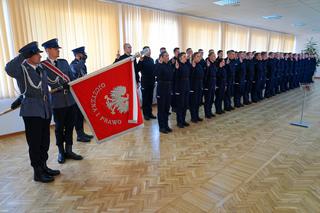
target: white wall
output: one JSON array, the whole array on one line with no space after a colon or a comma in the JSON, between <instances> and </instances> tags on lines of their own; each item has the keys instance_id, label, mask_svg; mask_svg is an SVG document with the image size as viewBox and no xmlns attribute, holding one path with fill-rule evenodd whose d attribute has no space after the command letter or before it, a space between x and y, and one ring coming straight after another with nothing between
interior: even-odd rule
<instances>
[{"instance_id":1,"label":"white wall","mask_svg":"<svg viewBox=\"0 0 320 213\"><path fill-rule=\"evenodd\" d=\"M296 41L295 52L300 53L303 49L304 51L307 42L313 37L313 40L317 42L318 44L318 49L320 53L320 33L318 33L316 34L298 35L296 37ZM318 66L317 69L316 77L320 77L320 66Z\"/></svg>"}]
</instances>

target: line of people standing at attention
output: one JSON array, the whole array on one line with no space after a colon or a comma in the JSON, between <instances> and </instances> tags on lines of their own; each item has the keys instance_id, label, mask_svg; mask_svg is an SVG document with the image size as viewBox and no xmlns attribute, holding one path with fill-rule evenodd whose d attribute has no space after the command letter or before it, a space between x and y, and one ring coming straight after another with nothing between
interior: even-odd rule
<instances>
[{"instance_id":1,"label":"line of people standing at attention","mask_svg":"<svg viewBox=\"0 0 320 213\"><path fill-rule=\"evenodd\" d=\"M204 53L201 48L195 53L190 47L185 52L181 52L179 47L173 49L173 56L170 60L169 55L165 47L161 47L159 57L154 61L151 57L151 52L150 47L146 46L142 49L149 49L148 53L137 62L135 62L136 79L138 84L141 83L143 116L145 120L157 119L152 112L153 96L155 85L157 85L156 91L159 129L160 132L166 134L172 132L168 122L169 116L172 112L176 113L177 127L184 128L190 125L186 120L186 115L189 109L192 123L197 123L203 121L199 114L200 107L204 106L204 114L206 119L210 119L217 114L221 114L262 100L299 87L300 83L312 83L314 74L316 70L316 57L307 53L257 52L250 52L229 50L226 54L226 58L223 58L223 51L219 50L216 55L214 50L210 48L207 59L203 57ZM118 59L131 56L131 45L127 43L124 46L125 54L122 56L118 55ZM215 109L214 113L213 105Z\"/></svg>"}]
</instances>

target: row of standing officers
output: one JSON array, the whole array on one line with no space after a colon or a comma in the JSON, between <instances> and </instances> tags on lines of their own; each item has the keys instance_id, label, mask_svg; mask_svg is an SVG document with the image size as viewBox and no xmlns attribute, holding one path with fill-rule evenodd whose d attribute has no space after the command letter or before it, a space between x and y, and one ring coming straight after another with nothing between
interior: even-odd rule
<instances>
[{"instance_id":1,"label":"row of standing officers","mask_svg":"<svg viewBox=\"0 0 320 213\"><path fill-rule=\"evenodd\" d=\"M236 52L232 50L227 51L227 57L223 59L223 52L219 49L217 58L214 51L210 50L207 58L204 59L202 49L193 53L191 47L184 52L180 52L179 48L173 49L174 55L170 60L169 55L165 48L161 48L159 58L155 61L150 57L151 53L150 49L147 45L144 49L149 48L149 53L139 60L136 66L136 71L137 81L141 83L142 99L143 102L142 107L145 120L154 119L157 117L152 114L152 106L155 83L157 81L157 88L156 92L158 115L159 131L166 134L172 131L168 124L168 120L171 106L173 112L176 112L177 126L183 128L190 125L186 120L186 115L188 108L191 116L191 122L196 123L203 120L199 115L200 106L204 105L204 113L206 118L210 119L215 116L213 112L213 105L217 114L222 114L226 111L230 111L236 108L251 104L287 91L299 87L300 83L311 83L316 67L316 58L312 55L302 54L263 52ZM125 52L127 47L131 48L130 44L124 44ZM138 73L141 72L141 82L137 73Z\"/></svg>"}]
</instances>

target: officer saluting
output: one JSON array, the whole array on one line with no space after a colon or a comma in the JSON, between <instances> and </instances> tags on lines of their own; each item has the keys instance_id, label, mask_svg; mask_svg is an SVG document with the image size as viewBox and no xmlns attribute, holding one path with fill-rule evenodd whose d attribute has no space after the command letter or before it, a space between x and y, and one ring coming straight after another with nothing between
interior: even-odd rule
<instances>
[{"instance_id":1,"label":"officer saluting","mask_svg":"<svg viewBox=\"0 0 320 213\"><path fill-rule=\"evenodd\" d=\"M73 139L73 131L75 118L74 114L76 111L76 105L71 93L70 94L68 83L69 82L74 79L71 69L68 63L65 59L58 59L59 55L59 49L61 48L58 44L58 39L52 39L42 44L45 50L48 55L48 59L42 62L48 74L49 85L53 89L64 87L62 89L52 95L52 103L55 126L56 144L59 150L58 159L58 163L64 163L66 159L83 160L82 156L76 154L72 151ZM66 143L64 148L64 142Z\"/></svg>"},{"instance_id":2,"label":"officer saluting","mask_svg":"<svg viewBox=\"0 0 320 213\"><path fill-rule=\"evenodd\" d=\"M144 50L148 50L144 57L140 57L140 59L138 63L138 69L141 73L141 80L142 104L144 118L145 120L156 119L156 116L153 115L152 112L153 94L155 85L155 66L153 58L151 58L151 52L150 47L146 46L142 49Z\"/></svg>"},{"instance_id":3,"label":"officer saluting","mask_svg":"<svg viewBox=\"0 0 320 213\"><path fill-rule=\"evenodd\" d=\"M86 63L87 55L85 51L85 47L83 46L72 50L73 54L74 54L75 58L71 63L70 66L73 73L73 75L76 79L85 76L87 73L87 68L85 64ZM83 121L84 123L84 116L83 116L81 111L78 106L76 106L75 119L75 127L77 134L77 141L82 142L90 142L90 140L94 137L91 135L89 135L84 132Z\"/></svg>"},{"instance_id":4,"label":"officer saluting","mask_svg":"<svg viewBox=\"0 0 320 213\"><path fill-rule=\"evenodd\" d=\"M29 148L29 155L34 172L34 180L42 182L50 182L54 180L53 176L61 174L59 170L53 170L47 167L48 152L50 143L50 123L52 115L50 104L50 100L48 88L47 73L40 64L41 57L39 53L41 53L37 42L31 42L19 50L19 55L8 63L5 68L8 75L16 79L20 90L24 97L22 101L20 114L23 118L25 126L25 132L27 141Z\"/></svg>"},{"instance_id":5,"label":"officer saluting","mask_svg":"<svg viewBox=\"0 0 320 213\"><path fill-rule=\"evenodd\" d=\"M115 63L122 60L132 56L131 54L132 52L132 47L129 43L125 43L123 46L124 52L124 54L120 56L119 52L118 50L117 57L114 62ZM137 84L137 86L140 82L140 78L138 73L138 69L136 60L134 60L135 76Z\"/></svg>"}]
</instances>

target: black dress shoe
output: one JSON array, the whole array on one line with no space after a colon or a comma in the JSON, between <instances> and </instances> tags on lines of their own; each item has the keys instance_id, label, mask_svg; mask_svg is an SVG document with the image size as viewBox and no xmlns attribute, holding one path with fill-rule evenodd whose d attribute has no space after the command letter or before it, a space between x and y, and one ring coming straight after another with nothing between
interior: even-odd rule
<instances>
[{"instance_id":1,"label":"black dress shoe","mask_svg":"<svg viewBox=\"0 0 320 213\"><path fill-rule=\"evenodd\" d=\"M70 153L65 153L65 158L68 159L77 160L81 160L84 158L82 156L77 154L73 152L68 152Z\"/></svg>"},{"instance_id":2,"label":"black dress shoe","mask_svg":"<svg viewBox=\"0 0 320 213\"><path fill-rule=\"evenodd\" d=\"M184 122L183 125L187 127L191 125L190 124L186 122Z\"/></svg>"},{"instance_id":3,"label":"black dress shoe","mask_svg":"<svg viewBox=\"0 0 320 213\"><path fill-rule=\"evenodd\" d=\"M93 139L94 137L95 136L91 135L84 133L84 136L90 139Z\"/></svg>"},{"instance_id":4,"label":"black dress shoe","mask_svg":"<svg viewBox=\"0 0 320 213\"><path fill-rule=\"evenodd\" d=\"M230 107L231 110L235 110L235 108L234 107Z\"/></svg>"},{"instance_id":5,"label":"black dress shoe","mask_svg":"<svg viewBox=\"0 0 320 213\"><path fill-rule=\"evenodd\" d=\"M182 124L178 124L176 125L180 128L184 128L185 126Z\"/></svg>"},{"instance_id":6,"label":"black dress shoe","mask_svg":"<svg viewBox=\"0 0 320 213\"><path fill-rule=\"evenodd\" d=\"M60 175L60 171L58 170L54 170L47 167L47 165L45 165L43 166L43 170L47 175L51 176L55 176Z\"/></svg>"},{"instance_id":7,"label":"black dress shoe","mask_svg":"<svg viewBox=\"0 0 320 213\"><path fill-rule=\"evenodd\" d=\"M172 132L173 131L170 127L166 127L166 129L168 132Z\"/></svg>"},{"instance_id":8,"label":"black dress shoe","mask_svg":"<svg viewBox=\"0 0 320 213\"><path fill-rule=\"evenodd\" d=\"M191 122L194 123L198 123L198 120L196 120L192 119Z\"/></svg>"},{"instance_id":9,"label":"black dress shoe","mask_svg":"<svg viewBox=\"0 0 320 213\"><path fill-rule=\"evenodd\" d=\"M150 120L150 117L148 116L144 116L144 120Z\"/></svg>"},{"instance_id":10,"label":"black dress shoe","mask_svg":"<svg viewBox=\"0 0 320 213\"><path fill-rule=\"evenodd\" d=\"M227 112L231 111L231 108L226 108L225 111L229 111Z\"/></svg>"},{"instance_id":11,"label":"black dress shoe","mask_svg":"<svg viewBox=\"0 0 320 213\"><path fill-rule=\"evenodd\" d=\"M54 177L49 175L45 173L41 167L37 167L39 168L34 168L34 181L45 183L48 183L54 181Z\"/></svg>"},{"instance_id":12,"label":"black dress shoe","mask_svg":"<svg viewBox=\"0 0 320 213\"><path fill-rule=\"evenodd\" d=\"M215 114L211 113L211 115L210 113L211 117L215 117Z\"/></svg>"},{"instance_id":13,"label":"black dress shoe","mask_svg":"<svg viewBox=\"0 0 320 213\"><path fill-rule=\"evenodd\" d=\"M58 158L58 163L61 164L65 163L65 153L60 153L59 151Z\"/></svg>"},{"instance_id":14,"label":"black dress shoe","mask_svg":"<svg viewBox=\"0 0 320 213\"><path fill-rule=\"evenodd\" d=\"M205 115L205 118L210 119L213 117L211 115L207 115L206 117Z\"/></svg>"},{"instance_id":15,"label":"black dress shoe","mask_svg":"<svg viewBox=\"0 0 320 213\"><path fill-rule=\"evenodd\" d=\"M204 120L202 118L198 118L198 122L199 120L200 122Z\"/></svg>"},{"instance_id":16,"label":"black dress shoe","mask_svg":"<svg viewBox=\"0 0 320 213\"><path fill-rule=\"evenodd\" d=\"M224 113L222 111L218 111L217 110L216 114L220 115Z\"/></svg>"},{"instance_id":17,"label":"black dress shoe","mask_svg":"<svg viewBox=\"0 0 320 213\"><path fill-rule=\"evenodd\" d=\"M151 114L149 117L151 119L157 119L157 117Z\"/></svg>"},{"instance_id":18,"label":"black dress shoe","mask_svg":"<svg viewBox=\"0 0 320 213\"><path fill-rule=\"evenodd\" d=\"M77 141L80 142L84 142L85 143L90 142L91 139L83 135L84 136L77 136Z\"/></svg>"},{"instance_id":19,"label":"black dress shoe","mask_svg":"<svg viewBox=\"0 0 320 213\"><path fill-rule=\"evenodd\" d=\"M72 151L72 145L66 145L66 149L65 156L66 159L81 160L84 158L82 156L77 154Z\"/></svg>"},{"instance_id":20,"label":"black dress shoe","mask_svg":"<svg viewBox=\"0 0 320 213\"><path fill-rule=\"evenodd\" d=\"M168 134L169 133L166 129L162 128L159 130L161 133Z\"/></svg>"}]
</instances>

